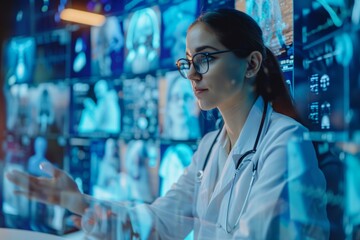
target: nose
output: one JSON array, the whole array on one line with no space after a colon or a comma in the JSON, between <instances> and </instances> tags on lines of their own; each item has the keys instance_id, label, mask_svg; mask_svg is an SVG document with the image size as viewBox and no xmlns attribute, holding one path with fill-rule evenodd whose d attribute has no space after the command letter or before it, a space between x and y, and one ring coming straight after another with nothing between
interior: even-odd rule
<instances>
[{"instance_id":1,"label":"nose","mask_svg":"<svg viewBox=\"0 0 360 240\"><path fill-rule=\"evenodd\" d=\"M196 71L194 66L193 63L190 66L190 68L187 74L188 79L190 80L197 81L201 80L201 76L202 78L201 74L200 74Z\"/></svg>"}]
</instances>

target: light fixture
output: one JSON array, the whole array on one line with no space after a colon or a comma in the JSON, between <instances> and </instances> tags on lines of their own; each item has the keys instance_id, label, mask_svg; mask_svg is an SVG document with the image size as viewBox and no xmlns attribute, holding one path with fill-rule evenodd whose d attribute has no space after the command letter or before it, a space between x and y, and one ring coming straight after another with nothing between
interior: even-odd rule
<instances>
[{"instance_id":1,"label":"light fixture","mask_svg":"<svg viewBox=\"0 0 360 240\"><path fill-rule=\"evenodd\" d=\"M106 18L102 15L74 9L68 8L66 8L61 12L60 17L63 20L82 24L94 26L100 26L104 24Z\"/></svg>"}]
</instances>

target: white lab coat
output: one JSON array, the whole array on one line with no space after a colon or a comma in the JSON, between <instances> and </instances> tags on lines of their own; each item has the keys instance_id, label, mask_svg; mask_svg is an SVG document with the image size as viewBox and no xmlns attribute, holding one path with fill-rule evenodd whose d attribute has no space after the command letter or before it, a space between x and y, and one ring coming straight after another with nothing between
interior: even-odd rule
<instances>
[{"instance_id":1,"label":"white lab coat","mask_svg":"<svg viewBox=\"0 0 360 240\"><path fill-rule=\"evenodd\" d=\"M212 132L206 135L201 141L190 165L185 172L164 197L159 198L149 206L141 206L135 207L130 215L132 220L134 231L139 232L143 239L183 239L193 228L195 239L328 239L328 223L326 215L325 179L317 164L317 160L311 142L298 140L308 131L301 125L292 119L275 112L269 104L264 125L256 153L244 159L241 165L238 178L233 188L231 200L229 205L230 188L235 172L235 163L243 153L253 148L262 116L264 101L260 96L251 110L237 142L230 153L220 174L215 182L218 167L219 149L224 145L223 140L226 133L224 128L213 148L201 181L196 176L202 165L217 132ZM244 212L238 221L239 215L247 194L255 160L258 161L258 168ZM228 214L228 226L233 228L229 234L225 229L227 212ZM152 231L148 232L151 227Z\"/></svg>"}]
</instances>

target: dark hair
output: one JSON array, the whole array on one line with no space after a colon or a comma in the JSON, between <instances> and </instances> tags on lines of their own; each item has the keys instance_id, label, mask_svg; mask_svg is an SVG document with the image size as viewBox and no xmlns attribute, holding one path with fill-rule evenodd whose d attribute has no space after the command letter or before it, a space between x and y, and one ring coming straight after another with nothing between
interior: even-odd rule
<instances>
[{"instance_id":1,"label":"dark hair","mask_svg":"<svg viewBox=\"0 0 360 240\"><path fill-rule=\"evenodd\" d=\"M299 120L297 112L294 106L288 89L285 82L284 77L276 57L274 55L264 44L262 31L261 29L254 19L245 13L234 9L217 9L202 14L193 22L189 29L198 23L204 23L214 31L223 45L229 49L244 49L244 51L237 51L233 53L242 58L247 57L252 51L258 51L262 54L263 60L262 64L256 78L256 88L258 93L267 101L271 102L274 109L278 112L284 114L297 120Z\"/></svg>"}]
</instances>

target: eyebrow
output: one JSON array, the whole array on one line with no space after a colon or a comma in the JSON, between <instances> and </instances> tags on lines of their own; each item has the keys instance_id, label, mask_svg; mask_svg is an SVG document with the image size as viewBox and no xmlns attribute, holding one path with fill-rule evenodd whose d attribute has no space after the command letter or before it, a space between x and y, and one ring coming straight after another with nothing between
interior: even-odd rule
<instances>
[{"instance_id":1,"label":"eyebrow","mask_svg":"<svg viewBox=\"0 0 360 240\"><path fill-rule=\"evenodd\" d=\"M202 46L195 48L195 52L197 53L205 49L212 49L216 51L218 51L218 49L214 47L207 45L203 45L205 46ZM186 52L186 56L190 56L190 53L188 52Z\"/></svg>"}]
</instances>

